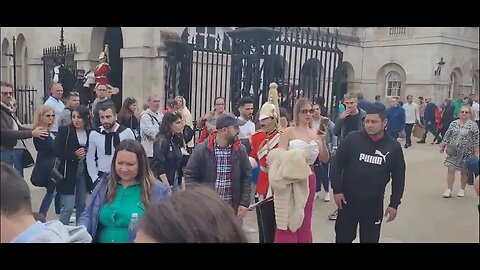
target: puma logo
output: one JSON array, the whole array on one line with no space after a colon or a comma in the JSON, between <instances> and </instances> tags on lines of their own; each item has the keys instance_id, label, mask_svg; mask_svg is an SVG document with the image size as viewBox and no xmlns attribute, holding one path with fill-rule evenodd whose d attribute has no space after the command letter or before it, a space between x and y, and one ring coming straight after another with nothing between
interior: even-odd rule
<instances>
[{"instance_id":1,"label":"puma logo","mask_svg":"<svg viewBox=\"0 0 480 270\"><path fill-rule=\"evenodd\" d=\"M383 160L386 164L386 158L389 153L388 151L385 155L383 154L378 150L376 150L375 153L376 155L380 155L383 159Z\"/></svg>"}]
</instances>

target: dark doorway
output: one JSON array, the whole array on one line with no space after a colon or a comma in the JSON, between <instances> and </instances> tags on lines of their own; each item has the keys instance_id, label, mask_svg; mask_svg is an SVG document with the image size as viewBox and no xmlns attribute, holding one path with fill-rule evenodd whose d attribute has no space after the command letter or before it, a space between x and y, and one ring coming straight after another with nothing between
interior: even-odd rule
<instances>
[{"instance_id":1,"label":"dark doorway","mask_svg":"<svg viewBox=\"0 0 480 270\"><path fill-rule=\"evenodd\" d=\"M107 27L105 32L103 44L108 44L109 48L109 62L111 70L108 76L110 84L114 87L119 88L119 93L112 96L112 100L113 100L116 106L118 112L121 107L123 99L123 86L122 82L123 74L123 61L120 57L120 49L123 48L123 38L122 34L121 27Z\"/></svg>"}]
</instances>

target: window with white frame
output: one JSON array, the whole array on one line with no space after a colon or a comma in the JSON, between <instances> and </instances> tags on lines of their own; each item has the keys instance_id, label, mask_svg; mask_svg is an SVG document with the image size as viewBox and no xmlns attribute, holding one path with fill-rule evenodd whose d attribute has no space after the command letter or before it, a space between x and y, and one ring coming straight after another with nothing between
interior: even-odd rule
<instances>
[{"instance_id":1,"label":"window with white frame","mask_svg":"<svg viewBox=\"0 0 480 270\"><path fill-rule=\"evenodd\" d=\"M207 48L211 50L215 50L216 36L216 27L196 27L196 34L197 32L196 39L196 43L199 48Z\"/></svg>"},{"instance_id":2,"label":"window with white frame","mask_svg":"<svg viewBox=\"0 0 480 270\"><path fill-rule=\"evenodd\" d=\"M448 90L448 94L447 97L451 99L453 96L456 80L454 73L452 72L450 76L450 82Z\"/></svg>"},{"instance_id":3,"label":"window with white frame","mask_svg":"<svg viewBox=\"0 0 480 270\"><path fill-rule=\"evenodd\" d=\"M386 94L384 94L388 97L399 97L401 92L401 88L402 84L401 80L400 75L398 72L392 71L387 74L386 79Z\"/></svg>"},{"instance_id":4,"label":"window with white frame","mask_svg":"<svg viewBox=\"0 0 480 270\"><path fill-rule=\"evenodd\" d=\"M472 76L472 87L471 94L478 95L479 90L478 87L479 89L478 80L478 76L477 78L474 74L474 76Z\"/></svg>"}]
</instances>

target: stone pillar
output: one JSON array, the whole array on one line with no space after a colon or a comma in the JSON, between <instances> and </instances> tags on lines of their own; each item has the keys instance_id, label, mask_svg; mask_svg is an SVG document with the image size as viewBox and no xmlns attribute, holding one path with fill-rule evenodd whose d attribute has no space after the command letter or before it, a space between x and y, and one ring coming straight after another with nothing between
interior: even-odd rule
<instances>
[{"instance_id":1,"label":"stone pillar","mask_svg":"<svg viewBox=\"0 0 480 270\"><path fill-rule=\"evenodd\" d=\"M33 87L37 90L36 94L35 103L35 108L44 103L44 80L43 63L41 59L42 58L29 58L28 60L27 58L28 66L28 74L29 72L28 80L29 80L26 84ZM48 88L47 91L48 93Z\"/></svg>"}]
</instances>

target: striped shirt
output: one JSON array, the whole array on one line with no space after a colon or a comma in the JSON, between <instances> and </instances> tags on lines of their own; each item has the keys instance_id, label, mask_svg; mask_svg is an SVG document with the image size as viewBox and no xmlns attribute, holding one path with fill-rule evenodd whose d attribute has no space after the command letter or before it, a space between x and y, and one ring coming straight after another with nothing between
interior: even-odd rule
<instances>
[{"instance_id":1,"label":"striped shirt","mask_svg":"<svg viewBox=\"0 0 480 270\"><path fill-rule=\"evenodd\" d=\"M228 147L224 148L219 147L215 141L214 146L214 151L216 162L216 175L217 175L215 184L215 188L218 194L227 204L232 205L232 186L231 182L232 160L231 161L232 153L232 147L230 144Z\"/></svg>"}]
</instances>

